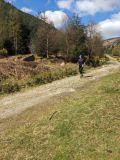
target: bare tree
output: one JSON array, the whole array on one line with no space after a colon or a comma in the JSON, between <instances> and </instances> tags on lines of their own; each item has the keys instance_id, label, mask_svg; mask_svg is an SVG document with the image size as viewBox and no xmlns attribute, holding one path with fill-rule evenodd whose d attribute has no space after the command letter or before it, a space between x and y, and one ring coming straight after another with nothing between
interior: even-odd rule
<instances>
[{"instance_id":1,"label":"bare tree","mask_svg":"<svg viewBox=\"0 0 120 160\"><path fill-rule=\"evenodd\" d=\"M89 54L89 58L92 56L96 55L101 56L102 56L104 52L103 51L103 40L101 34L97 32L97 25L95 23L91 23L87 26L87 30L86 28L88 38L87 39L87 43Z\"/></svg>"},{"instance_id":2,"label":"bare tree","mask_svg":"<svg viewBox=\"0 0 120 160\"><path fill-rule=\"evenodd\" d=\"M54 36L53 31L54 33L53 23L49 21L49 25L48 23L48 19L45 14L45 12L39 12L38 14L38 18L39 18L44 22L42 28L41 26L38 30L38 38L40 45L42 53L43 52L45 52L47 58L49 58L49 51L51 44L53 34Z\"/></svg>"}]
</instances>

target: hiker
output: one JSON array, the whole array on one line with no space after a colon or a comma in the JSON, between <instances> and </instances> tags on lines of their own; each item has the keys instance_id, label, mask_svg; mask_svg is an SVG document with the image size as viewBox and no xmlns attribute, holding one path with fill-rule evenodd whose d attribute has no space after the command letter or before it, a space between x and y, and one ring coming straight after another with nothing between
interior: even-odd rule
<instances>
[{"instance_id":1,"label":"hiker","mask_svg":"<svg viewBox=\"0 0 120 160\"><path fill-rule=\"evenodd\" d=\"M84 58L83 60L82 55L80 55L79 58L78 62L79 66L80 77L83 77L83 73L84 65Z\"/></svg>"}]
</instances>

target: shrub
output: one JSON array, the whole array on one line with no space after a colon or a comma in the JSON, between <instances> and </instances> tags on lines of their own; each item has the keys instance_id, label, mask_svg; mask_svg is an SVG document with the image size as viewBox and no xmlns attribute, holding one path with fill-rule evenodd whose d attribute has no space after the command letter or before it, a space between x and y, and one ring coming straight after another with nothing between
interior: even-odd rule
<instances>
[{"instance_id":1,"label":"shrub","mask_svg":"<svg viewBox=\"0 0 120 160\"><path fill-rule=\"evenodd\" d=\"M27 80L28 81L23 83L25 84L18 82L12 82L8 81L2 82L1 80L0 87L0 93L8 93L6 94L13 93L19 91L23 88L28 87L36 86L52 82L53 81L61 79L65 77L67 77L71 75L75 75L79 72L78 71L77 67L67 66L65 68L59 69L56 70L51 72L52 71L42 72L39 74L35 76L30 78L31 79Z\"/></svg>"},{"instance_id":2,"label":"shrub","mask_svg":"<svg viewBox=\"0 0 120 160\"><path fill-rule=\"evenodd\" d=\"M19 89L21 88L19 84L17 83L13 83L9 82L9 83L0 84L0 93L8 93L6 94L13 93L21 90Z\"/></svg>"},{"instance_id":3,"label":"shrub","mask_svg":"<svg viewBox=\"0 0 120 160\"><path fill-rule=\"evenodd\" d=\"M40 74L36 76L31 78L27 83L28 86L40 85L52 82L53 81L61 79L65 77L67 77L71 75L76 75L78 72L79 71L75 68L71 68L67 67L69 68L59 69L53 72L48 71L50 72L45 72Z\"/></svg>"},{"instance_id":4,"label":"shrub","mask_svg":"<svg viewBox=\"0 0 120 160\"><path fill-rule=\"evenodd\" d=\"M7 49L4 48L0 50L0 55L4 56L8 56L8 52Z\"/></svg>"},{"instance_id":5,"label":"shrub","mask_svg":"<svg viewBox=\"0 0 120 160\"><path fill-rule=\"evenodd\" d=\"M95 57L91 57L91 59L87 59L86 63L88 66L97 67L101 66L102 65L106 64L109 59L105 57L100 58L99 56L93 56Z\"/></svg>"},{"instance_id":6,"label":"shrub","mask_svg":"<svg viewBox=\"0 0 120 160\"><path fill-rule=\"evenodd\" d=\"M120 62L120 57L118 58L115 59Z\"/></svg>"}]
</instances>

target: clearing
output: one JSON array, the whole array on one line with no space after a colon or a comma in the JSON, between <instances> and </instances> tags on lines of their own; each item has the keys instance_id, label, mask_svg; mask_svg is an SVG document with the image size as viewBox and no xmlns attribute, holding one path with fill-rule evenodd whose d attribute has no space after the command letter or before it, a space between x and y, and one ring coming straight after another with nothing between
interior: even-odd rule
<instances>
[{"instance_id":1,"label":"clearing","mask_svg":"<svg viewBox=\"0 0 120 160\"><path fill-rule=\"evenodd\" d=\"M0 100L0 119L11 117L11 116L22 113L22 112L31 107L33 107L39 104L42 104L47 101L53 97L57 95L62 95L60 94L66 93L75 92L76 89L82 87L84 87L87 83L91 81L95 81L101 78L102 77L114 72L119 69L120 65L119 62L117 62L111 61L109 65L102 66L102 68L98 68L91 71L90 73L86 74L84 78L82 79L80 79L79 75L77 76L66 78L62 80L55 81L49 84L44 85L36 88L36 87L26 91L26 92L21 93L21 92L16 94L5 97L1 99Z\"/></svg>"},{"instance_id":2,"label":"clearing","mask_svg":"<svg viewBox=\"0 0 120 160\"><path fill-rule=\"evenodd\" d=\"M113 62L108 65L92 70L82 79L77 76L66 78L62 80L56 81L50 84L44 85L37 88L32 88L27 91L4 97L0 99L0 118L1 116L0 125L0 160L97 160L120 160L120 87L120 64Z\"/></svg>"},{"instance_id":3,"label":"clearing","mask_svg":"<svg viewBox=\"0 0 120 160\"><path fill-rule=\"evenodd\" d=\"M113 62L112 63L101 68L94 69L87 73L83 79L81 79L77 76L66 78L62 80L56 81L50 84L44 85L37 88L32 88L27 91L4 97L0 99L0 160L97 160L120 160L120 64Z\"/></svg>"}]
</instances>

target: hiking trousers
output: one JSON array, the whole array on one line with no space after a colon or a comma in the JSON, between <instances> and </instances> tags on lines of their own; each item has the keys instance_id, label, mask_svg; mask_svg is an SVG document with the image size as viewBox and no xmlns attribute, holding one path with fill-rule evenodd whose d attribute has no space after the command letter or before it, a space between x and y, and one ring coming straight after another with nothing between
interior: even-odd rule
<instances>
[{"instance_id":1,"label":"hiking trousers","mask_svg":"<svg viewBox=\"0 0 120 160\"><path fill-rule=\"evenodd\" d=\"M83 75L83 68L80 64L79 67L79 71L81 75L82 77Z\"/></svg>"}]
</instances>

